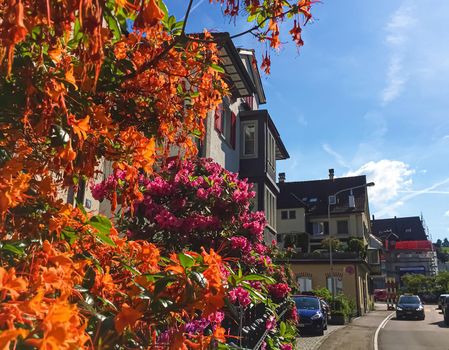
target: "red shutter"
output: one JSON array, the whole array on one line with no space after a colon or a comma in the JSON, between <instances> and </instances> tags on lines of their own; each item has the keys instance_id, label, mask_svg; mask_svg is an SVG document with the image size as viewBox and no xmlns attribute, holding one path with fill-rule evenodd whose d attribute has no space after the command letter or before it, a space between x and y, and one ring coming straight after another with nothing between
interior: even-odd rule
<instances>
[{"instance_id":1,"label":"red shutter","mask_svg":"<svg viewBox=\"0 0 449 350\"><path fill-rule=\"evenodd\" d=\"M231 112L231 126L230 139L230 143L233 149L235 149L236 145L236 117L235 113Z\"/></svg>"},{"instance_id":2,"label":"red shutter","mask_svg":"<svg viewBox=\"0 0 449 350\"><path fill-rule=\"evenodd\" d=\"M222 123L223 111L222 104L221 104L216 108L214 116L214 122L215 128L218 132L222 133L223 132L222 127Z\"/></svg>"}]
</instances>

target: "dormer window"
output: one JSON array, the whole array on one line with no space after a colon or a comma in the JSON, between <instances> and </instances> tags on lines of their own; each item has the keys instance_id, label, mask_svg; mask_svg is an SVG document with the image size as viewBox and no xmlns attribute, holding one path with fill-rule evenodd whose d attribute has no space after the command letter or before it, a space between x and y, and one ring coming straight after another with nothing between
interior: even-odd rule
<instances>
[{"instance_id":1,"label":"dormer window","mask_svg":"<svg viewBox=\"0 0 449 350\"><path fill-rule=\"evenodd\" d=\"M242 138L243 136L242 145L242 158L257 158L257 126L256 121L246 121L242 123Z\"/></svg>"}]
</instances>

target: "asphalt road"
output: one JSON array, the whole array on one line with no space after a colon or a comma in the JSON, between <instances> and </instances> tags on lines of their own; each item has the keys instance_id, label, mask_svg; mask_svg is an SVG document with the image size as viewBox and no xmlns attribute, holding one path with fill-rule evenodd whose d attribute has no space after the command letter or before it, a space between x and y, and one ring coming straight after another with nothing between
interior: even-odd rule
<instances>
[{"instance_id":1,"label":"asphalt road","mask_svg":"<svg viewBox=\"0 0 449 350\"><path fill-rule=\"evenodd\" d=\"M437 310L435 305L425 305L425 310L426 320L398 320L394 317L386 323L386 325L380 331L378 341L379 350L439 350L449 350L449 328L444 323L442 314Z\"/></svg>"}]
</instances>

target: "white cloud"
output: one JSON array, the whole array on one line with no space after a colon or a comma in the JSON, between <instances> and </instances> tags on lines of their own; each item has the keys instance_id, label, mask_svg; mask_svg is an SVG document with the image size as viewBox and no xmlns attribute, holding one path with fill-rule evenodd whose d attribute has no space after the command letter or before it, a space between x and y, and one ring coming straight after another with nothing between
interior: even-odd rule
<instances>
[{"instance_id":1,"label":"white cloud","mask_svg":"<svg viewBox=\"0 0 449 350\"><path fill-rule=\"evenodd\" d=\"M449 183L449 177L439 182L435 183L428 187L421 190L410 191L410 193L402 197L397 201L386 206L380 209L375 215L382 216L386 215L391 216L391 211L393 211L399 206L413 198L421 195L428 194L432 194L436 192L435 190L441 186Z\"/></svg>"},{"instance_id":2,"label":"white cloud","mask_svg":"<svg viewBox=\"0 0 449 350\"><path fill-rule=\"evenodd\" d=\"M337 163L341 166L345 168L350 168L350 167L346 161L343 156L333 149L332 149L330 145L326 144L323 144L322 147L325 152L334 157Z\"/></svg>"},{"instance_id":3,"label":"white cloud","mask_svg":"<svg viewBox=\"0 0 449 350\"><path fill-rule=\"evenodd\" d=\"M445 212L444 216L445 216L449 217L449 210Z\"/></svg>"},{"instance_id":4,"label":"white cloud","mask_svg":"<svg viewBox=\"0 0 449 350\"><path fill-rule=\"evenodd\" d=\"M410 37L410 31L416 22L414 15L414 7L407 3L403 3L392 16L386 25L385 29L386 33L386 42L391 50L391 54L386 75L386 79L385 86L381 94L381 104L385 105L391 102L400 96L408 77L403 66L404 56L404 48Z\"/></svg>"},{"instance_id":5,"label":"white cloud","mask_svg":"<svg viewBox=\"0 0 449 350\"><path fill-rule=\"evenodd\" d=\"M400 94L407 79L403 71L402 58L398 55L393 55L390 59L387 75L386 84L385 88L383 89L381 97L382 105L385 105L397 98Z\"/></svg>"},{"instance_id":6,"label":"white cloud","mask_svg":"<svg viewBox=\"0 0 449 350\"><path fill-rule=\"evenodd\" d=\"M400 192L409 189L412 184L412 180L411 176L416 172L407 164L401 161L384 159L376 162L372 161L363 165L357 170L348 172L346 176L366 175L369 182L373 181L375 186L369 188L369 196L370 204L376 209L385 208L383 207L390 206L398 197ZM400 206L403 204L396 201L395 208Z\"/></svg>"}]
</instances>

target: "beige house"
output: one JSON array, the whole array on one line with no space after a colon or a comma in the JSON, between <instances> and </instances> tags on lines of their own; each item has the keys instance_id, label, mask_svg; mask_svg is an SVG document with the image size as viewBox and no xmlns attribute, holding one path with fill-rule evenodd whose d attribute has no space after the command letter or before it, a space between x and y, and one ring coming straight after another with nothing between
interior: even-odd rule
<instances>
[{"instance_id":1,"label":"beige house","mask_svg":"<svg viewBox=\"0 0 449 350\"><path fill-rule=\"evenodd\" d=\"M356 301L358 314L363 314L369 310L369 305L371 285L371 276L380 272L379 248L370 249L370 217L368 201L367 187L371 185L366 182L366 176L360 176L335 178L331 168L328 179L320 180L293 182L285 182L285 174L280 174L278 185L280 189L278 200L277 216L278 228L277 242L280 249L288 251L288 261L300 285L301 292L324 287L331 291L333 285L336 294L342 293ZM329 237L340 240L340 246L333 251L333 263L331 268L329 251L322 241ZM332 274L335 278L332 285Z\"/></svg>"}]
</instances>

